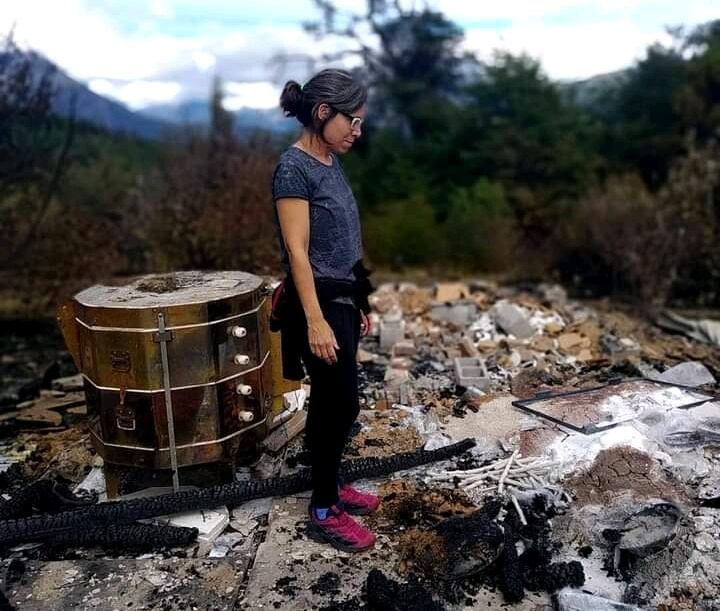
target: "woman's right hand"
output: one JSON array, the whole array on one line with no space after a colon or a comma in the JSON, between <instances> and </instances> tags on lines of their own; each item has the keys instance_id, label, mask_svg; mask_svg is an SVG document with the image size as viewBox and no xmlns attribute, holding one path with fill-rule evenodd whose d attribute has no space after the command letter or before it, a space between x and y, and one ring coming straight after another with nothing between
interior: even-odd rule
<instances>
[{"instance_id":1,"label":"woman's right hand","mask_svg":"<svg viewBox=\"0 0 720 611\"><path fill-rule=\"evenodd\" d=\"M337 356L336 352L339 348L333 330L324 318L314 321L308 322L308 336L310 348L313 354L324 361L329 365L333 364L337 362Z\"/></svg>"}]
</instances>

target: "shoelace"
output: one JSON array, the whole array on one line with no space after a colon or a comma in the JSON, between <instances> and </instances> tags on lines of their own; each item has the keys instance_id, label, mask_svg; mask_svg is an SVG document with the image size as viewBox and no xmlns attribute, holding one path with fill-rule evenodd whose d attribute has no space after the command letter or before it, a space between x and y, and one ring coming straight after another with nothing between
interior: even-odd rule
<instances>
[{"instance_id":1,"label":"shoelace","mask_svg":"<svg viewBox=\"0 0 720 611\"><path fill-rule=\"evenodd\" d=\"M363 534L363 527L348 514L344 512L337 516L339 523L337 528L340 533L344 535L348 535L357 537Z\"/></svg>"}]
</instances>

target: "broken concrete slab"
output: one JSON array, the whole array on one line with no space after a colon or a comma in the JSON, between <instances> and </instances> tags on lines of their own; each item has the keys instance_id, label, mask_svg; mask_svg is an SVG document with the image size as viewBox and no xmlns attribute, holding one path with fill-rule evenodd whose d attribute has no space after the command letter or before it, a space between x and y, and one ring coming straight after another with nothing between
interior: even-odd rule
<instances>
[{"instance_id":1,"label":"broken concrete slab","mask_svg":"<svg viewBox=\"0 0 720 611\"><path fill-rule=\"evenodd\" d=\"M491 310L491 314L494 318L498 326L503 329L506 333L520 339L524 339L532 337L536 332L535 328L531 325L528 318L522 310L516 305L509 303L497 303Z\"/></svg>"},{"instance_id":2,"label":"broken concrete slab","mask_svg":"<svg viewBox=\"0 0 720 611\"><path fill-rule=\"evenodd\" d=\"M663 382L693 387L701 386L707 384L714 384L716 381L713 375L702 362L690 361L675 366L652 378Z\"/></svg>"},{"instance_id":3,"label":"broken concrete slab","mask_svg":"<svg viewBox=\"0 0 720 611\"><path fill-rule=\"evenodd\" d=\"M247 562L243 557L220 559L196 558L182 558L175 556L167 559L149 558L103 558L55 561L51 562L26 561L21 579L5 585L5 594L17 608L30 611L63 611L74 609L85 611L125 609L232 609L247 568Z\"/></svg>"},{"instance_id":4,"label":"broken concrete slab","mask_svg":"<svg viewBox=\"0 0 720 611\"><path fill-rule=\"evenodd\" d=\"M344 602L350 610L353 600L360 609L360 600L369 569L376 568L395 577L398 558L386 535L379 535L375 548L359 554L351 554L339 551L328 545L315 542L307 537L307 502L288 497L277 502L270 513L266 539L259 547L248 580L245 596L240 609L281 609L289 611L303 611L314 608L328 608Z\"/></svg>"},{"instance_id":5,"label":"broken concrete slab","mask_svg":"<svg viewBox=\"0 0 720 611\"><path fill-rule=\"evenodd\" d=\"M555 597L555 602L557 611L643 611L641 608L631 605L624 604L570 589L566 589L557 593Z\"/></svg>"},{"instance_id":6,"label":"broken concrete slab","mask_svg":"<svg viewBox=\"0 0 720 611\"><path fill-rule=\"evenodd\" d=\"M194 512L189 512L177 514L156 519L156 521L162 522L174 526L193 528L198 528L198 536L197 540L199 544L198 556L204 556L212 549L213 543L218 536L226 529L229 524L230 518L228 509L225 507L219 507L214 509Z\"/></svg>"}]
</instances>

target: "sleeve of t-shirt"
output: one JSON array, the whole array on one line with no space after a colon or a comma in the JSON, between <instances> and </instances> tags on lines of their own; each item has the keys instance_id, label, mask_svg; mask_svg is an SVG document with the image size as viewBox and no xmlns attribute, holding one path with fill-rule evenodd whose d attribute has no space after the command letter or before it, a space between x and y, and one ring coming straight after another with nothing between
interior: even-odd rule
<instances>
[{"instance_id":1,"label":"sleeve of t-shirt","mask_svg":"<svg viewBox=\"0 0 720 611\"><path fill-rule=\"evenodd\" d=\"M284 161L280 163L277 167L274 174L272 188L273 196L273 200L276 201L281 198L301 198L309 201L310 197L310 191L307 178L305 174L300 167L293 163Z\"/></svg>"}]
</instances>

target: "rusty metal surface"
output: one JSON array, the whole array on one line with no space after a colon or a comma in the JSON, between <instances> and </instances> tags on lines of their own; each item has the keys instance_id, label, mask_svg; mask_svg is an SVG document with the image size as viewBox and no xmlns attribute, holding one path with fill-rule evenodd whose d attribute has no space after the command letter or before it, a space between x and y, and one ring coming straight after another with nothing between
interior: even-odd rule
<instances>
[{"instance_id":1,"label":"rusty metal surface","mask_svg":"<svg viewBox=\"0 0 720 611\"><path fill-rule=\"evenodd\" d=\"M58 315L69 349L76 351L83 376L94 445L106 461L120 465L169 468L171 463L160 342L165 337L178 464L184 466L233 459L241 445L267 434L266 414L271 407L273 376L268 319L269 308L263 279L241 272L179 272L175 274L145 276L121 287L96 286L81 292ZM158 312L164 315L167 334L158 335ZM243 327L243 334L237 337L232 331L234 327ZM236 355L247 357L237 362Z\"/></svg>"},{"instance_id":2,"label":"rusty metal surface","mask_svg":"<svg viewBox=\"0 0 720 611\"><path fill-rule=\"evenodd\" d=\"M270 332L270 347L271 369L272 382L271 386L272 392L272 404L271 411L273 415L278 415L284 410L283 395L288 392L292 392L301 388L301 382L296 380L289 380L284 378L282 368L282 357L281 332ZM270 305L268 300L267 306L267 311L264 320L268 320Z\"/></svg>"}]
</instances>

